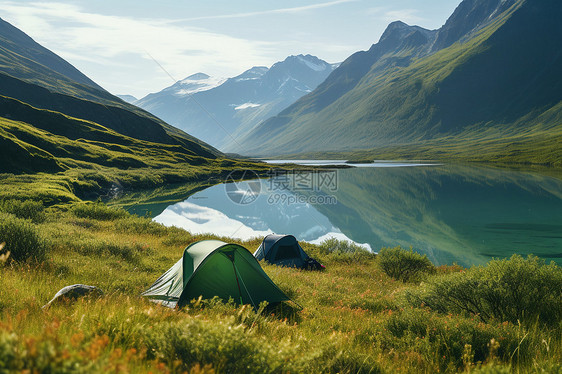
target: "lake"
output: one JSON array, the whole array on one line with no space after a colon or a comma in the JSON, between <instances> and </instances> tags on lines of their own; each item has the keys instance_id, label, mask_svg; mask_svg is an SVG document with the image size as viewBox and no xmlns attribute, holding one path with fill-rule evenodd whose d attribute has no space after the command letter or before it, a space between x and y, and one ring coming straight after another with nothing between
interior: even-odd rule
<instances>
[{"instance_id":1,"label":"lake","mask_svg":"<svg viewBox=\"0 0 562 374\"><path fill-rule=\"evenodd\" d=\"M222 236L244 239L264 236L270 233L291 234L301 240L317 243L329 237L352 241L376 252L383 247L399 245L426 254L436 264L450 264L455 262L465 266L484 263L494 257L505 258L517 253L525 256L530 253L562 265L562 180L533 172L469 166L380 162L362 167L311 172L305 170L286 173L274 172L269 178L217 185L196 192L178 202L139 202L125 207L138 215L150 210L156 222L182 227L193 233L211 233Z\"/></svg>"}]
</instances>

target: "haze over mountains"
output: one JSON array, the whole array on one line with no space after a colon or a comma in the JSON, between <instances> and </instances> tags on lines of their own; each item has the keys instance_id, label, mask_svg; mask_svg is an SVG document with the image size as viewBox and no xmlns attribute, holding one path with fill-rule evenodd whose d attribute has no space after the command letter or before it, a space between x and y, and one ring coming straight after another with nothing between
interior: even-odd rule
<instances>
[{"instance_id":1,"label":"haze over mountains","mask_svg":"<svg viewBox=\"0 0 562 374\"><path fill-rule=\"evenodd\" d=\"M135 104L194 136L218 148L224 147L242 135L247 133L260 122L278 113L303 96L309 93L325 80L336 66L309 55L290 56L268 68L260 66L254 67L235 77L227 79L214 78L202 73L192 75L157 93L151 94L135 102Z\"/></svg>"},{"instance_id":2,"label":"haze over mountains","mask_svg":"<svg viewBox=\"0 0 562 374\"><path fill-rule=\"evenodd\" d=\"M144 110L129 104L110 94L63 59L35 42L22 32L0 18L0 156L2 160L0 172L18 173L44 171L62 171L77 166L90 168L100 165L125 169L132 167L163 166L177 162L200 164L221 154L217 150L160 120Z\"/></svg>"},{"instance_id":3,"label":"haze over mountains","mask_svg":"<svg viewBox=\"0 0 562 374\"><path fill-rule=\"evenodd\" d=\"M562 2L555 0L464 0L440 30L428 30L398 22L391 23L378 42L367 51L358 52L348 58L316 89L277 115L263 122L224 150L263 156L315 151L347 151L393 145L418 144L428 141L439 141L443 144L454 142L489 141L514 137L513 143L533 144L538 139L562 135L562 49L559 44L562 39Z\"/></svg>"}]
</instances>

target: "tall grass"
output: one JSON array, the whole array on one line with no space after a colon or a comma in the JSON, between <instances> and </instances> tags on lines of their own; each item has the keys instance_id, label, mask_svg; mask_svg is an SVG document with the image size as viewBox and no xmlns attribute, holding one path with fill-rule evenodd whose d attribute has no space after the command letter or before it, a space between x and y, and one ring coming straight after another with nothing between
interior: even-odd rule
<instances>
[{"instance_id":1,"label":"tall grass","mask_svg":"<svg viewBox=\"0 0 562 374\"><path fill-rule=\"evenodd\" d=\"M74 209L48 209L44 222L36 224L3 212L2 217L24 224L50 243L43 262L37 263L13 262L0 268L0 371L74 372L207 372L323 373L438 372L557 372L562 358L562 327L559 320L545 325L490 318L483 322L479 316L452 309L441 310L418 299L432 294L433 285L460 275L473 277L472 272L489 271L497 274L521 272L515 279L526 279L538 287L543 285L529 273L537 270L546 282L556 281L559 268L521 259L474 269L456 269L440 275L424 275L424 284L406 283L387 274L380 265L381 257L348 243L331 240L318 246L302 242L304 250L326 265L326 272L312 272L263 264L263 268L275 283L304 309L298 310L286 305L255 309L219 300L195 300L179 312L145 301L139 295L176 261L189 243L213 236L191 234L180 229L163 227L143 218L117 213L100 204L79 218ZM100 287L107 296L99 300L81 300L71 305L56 305L46 310L40 309L62 286L82 283ZM226 239L252 249L261 244L259 239L243 242ZM556 290L549 288L543 294L556 297ZM403 295L417 295L415 302Z\"/></svg>"},{"instance_id":2,"label":"tall grass","mask_svg":"<svg viewBox=\"0 0 562 374\"><path fill-rule=\"evenodd\" d=\"M0 212L10 213L14 215L19 218L28 219L36 223L44 221L45 217L44 207L42 201L27 200L9 199L5 199L0 201Z\"/></svg>"},{"instance_id":3,"label":"tall grass","mask_svg":"<svg viewBox=\"0 0 562 374\"><path fill-rule=\"evenodd\" d=\"M96 220L114 220L125 217L129 214L126 211L120 208L113 208L106 205L100 202L96 202L92 203L86 203L76 204L72 209L73 214L80 218L90 218Z\"/></svg>"},{"instance_id":4,"label":"tall grass","mask_svg":"<svg viewBox=\"0 0 562 374\"><path fill-rule=\"evenodd\" d=\"M0 242L5 243L5 249L11 253L9 258L18 261L34 260L39 262L45 260L47 253L47 246L45 242L41 237L36 227L30 221L19 218L12 214L0 212Z\"/></svg>"}]
</instances>

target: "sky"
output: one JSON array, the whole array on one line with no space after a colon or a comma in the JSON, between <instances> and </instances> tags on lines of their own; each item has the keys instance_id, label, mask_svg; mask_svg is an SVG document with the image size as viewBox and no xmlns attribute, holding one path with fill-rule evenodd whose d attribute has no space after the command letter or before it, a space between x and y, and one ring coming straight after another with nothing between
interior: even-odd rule
<instances>
[{"instance_id":1,"label":"sky","mask_svg":"<svg viewBox=\"0 0 562 374\"><path fill-rule=\"evenodd\" d=\"M341 62L355 52L368 49L372 44L377 42L389 23L397 20L431 29L440 28L461 0L287 0L283 1L231 0L163 0L159 1L117 0L66 0L52 1L0 0L0 17L25 32L40 44L61 56L89 77L113 94L130 94L140 98L169 86L175 81L200 72L216 77L233 77L254 66L270 66L290 55L310 54L332 63Z\"/></svg>"}]
</instances>

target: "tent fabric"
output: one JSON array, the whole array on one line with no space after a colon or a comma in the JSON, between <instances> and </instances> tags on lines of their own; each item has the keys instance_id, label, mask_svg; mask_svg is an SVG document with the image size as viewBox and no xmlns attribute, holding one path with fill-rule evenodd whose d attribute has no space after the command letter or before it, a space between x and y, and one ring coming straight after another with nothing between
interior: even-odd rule
<instances>
[{"instance_id":1,"label":"tent fabric","mask_svg":"<svg viewBox=\"0 0 562 374\"><path fill-rule=\"evenodd\" d=\"M265 260L270 263L282 266L302 268L305 264L309 257L303 250L294 236L290 235L277 235L271 234L266 236L261 244L255 252L254 257L258 260Z\"/></svg>"},{"instance_id":2,"label":"tent fabric","mask_svg":"<svg viewBox=\"0 0 562 374\"><path fill-rule=\"evenodd\" d=\"M245 248L236 244L231 244L216 240L204 240L189 245L184 251L182 258L161 276L141 295L171 307L183 307L191 300L202 296L205 300L217 296L224 300L232 299L236 302L242 304L252 304L256 309L263 300L272 303L290 300L274 283L263 270L253 255Z\"/></svg>"}]
</instances>

